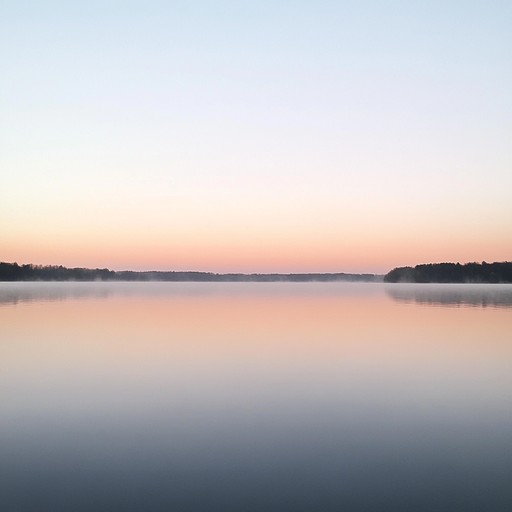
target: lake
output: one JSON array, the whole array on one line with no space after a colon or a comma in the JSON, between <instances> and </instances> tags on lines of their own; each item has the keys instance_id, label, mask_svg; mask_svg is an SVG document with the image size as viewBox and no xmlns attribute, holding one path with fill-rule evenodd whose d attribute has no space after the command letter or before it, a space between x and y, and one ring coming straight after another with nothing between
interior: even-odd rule
<instances>
[{"instance_id":1,"label":"lake","mask_svg":"<svg viewBox=\"0 0 512 512\"><path fill-rule=\"evenodd\" d=\"M388 285L377 283L0 283L0 509L7 512L156 511L420 511L509 512L512 508L512 285Z\"/></svg>"}]
</instances>

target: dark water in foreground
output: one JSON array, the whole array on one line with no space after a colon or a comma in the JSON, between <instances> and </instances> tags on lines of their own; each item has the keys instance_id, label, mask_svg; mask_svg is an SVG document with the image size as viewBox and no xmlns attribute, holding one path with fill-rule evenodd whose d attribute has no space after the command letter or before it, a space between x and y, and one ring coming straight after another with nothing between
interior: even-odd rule
<instances>
[{"instance_id":1,"label":"dark water in foreground","mask_svg":"<svg viewBox=\"0 0 512 512\"><path fill-rule=\"evenodd\" d=\"M154 511L508 511L512 510L512 285L395 285L339 283L79 283L0 283L0 510L9 512Z\"/></svg>"}]
</instances>

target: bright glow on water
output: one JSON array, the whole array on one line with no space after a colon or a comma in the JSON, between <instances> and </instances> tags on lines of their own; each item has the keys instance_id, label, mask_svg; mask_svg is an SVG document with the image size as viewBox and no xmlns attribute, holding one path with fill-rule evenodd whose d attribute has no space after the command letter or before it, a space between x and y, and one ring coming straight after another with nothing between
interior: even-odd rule
<instances>
[{"instance_id":1,"label":"bright glow on water","mask_svg":"<svg viewBox=\"0 0 512 512\"><path fill-rule=\"evenodd\" d=\"M22 512L48 511L313 511L509 511L512 506L512 285L400 285L331 283L0 283L0 510Z\"/></svg>"}]
</instances>

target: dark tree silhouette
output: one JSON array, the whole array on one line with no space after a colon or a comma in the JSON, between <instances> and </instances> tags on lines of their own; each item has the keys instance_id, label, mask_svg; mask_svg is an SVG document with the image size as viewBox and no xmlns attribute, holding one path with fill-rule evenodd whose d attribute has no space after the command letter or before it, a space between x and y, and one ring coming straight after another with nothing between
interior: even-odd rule
<instances>
[{"instance_id":1,"label":"dark tree silhouette","mask_svg":"<svg viewBox=\"0 0 512 512\"><path fill-rule=\"evenodd\" d=\"M248 274L236 273L220 274L208 272L186 271L149 271L145 272L125 271L117 272L107 269L68 268L61 266L44 266L28 264L20 266L16 263L0 263L0 281L186 281L209 282L270 282L281 281L298 282L319 281L323 282L332 281L382 281L382 276L370 274L322 273L282 274Z\"/></svg>"},{"instance_id":2,"label":"dark tree silhouette","mask_svg":"<svg viewBox=\"0 0 512 512\"><path fill-rule=\"evenodd\" d=\"M502 262L486 263L485 261L481 263L469 263L462 265L459 263L447 263L425 264L418 265L414 267L400 267L394 269L384 276L384 281L391 283L403 282L422 283L512 283L512 262Z\"/></svg>"}]
</instances>

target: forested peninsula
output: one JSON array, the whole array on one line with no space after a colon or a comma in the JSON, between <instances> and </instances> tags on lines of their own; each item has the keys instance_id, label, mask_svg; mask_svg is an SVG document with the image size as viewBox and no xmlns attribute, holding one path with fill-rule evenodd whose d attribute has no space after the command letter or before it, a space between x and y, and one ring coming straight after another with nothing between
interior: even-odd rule
<instances>
[{"instance_id":1,"label":"forested peninsula","mask_svg":"<svg viewBox=\"0 0 512 512\"><path fill-rule=\"evenodd\" d=\"M371 282L382 281L383 275L367 274L333 273L292 273L288 274L274 273L265 274L261 273L246 274L242 273L220 273L189 271L115 271L107 269L69 268L61 266L47 266L0 262L0 281L169 281L182 282L186 281L203 282L277 282L281 281L294 282L305 282L316 281L323 282L336 281Z\"/></svg>"},{"instance_id":2,"label":"forested peninsula","mask_svg":"<svg viewBox=\"0 0 512 512\"><path fill-rule=\"evenodd\" d=\"M384 281L388 283L399 283L403 282L416 283L512 283L512 262L499 262L489 263L484 262L480 263L468 263L466 264L452 263L421 264L414 267L400 267L394 269L384 276Z\"/></svg>"}]
</instances>

